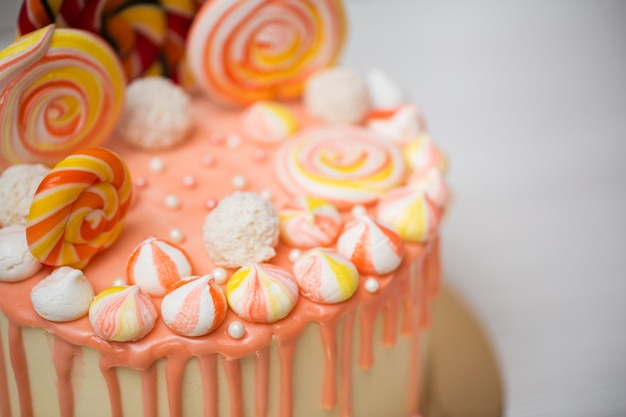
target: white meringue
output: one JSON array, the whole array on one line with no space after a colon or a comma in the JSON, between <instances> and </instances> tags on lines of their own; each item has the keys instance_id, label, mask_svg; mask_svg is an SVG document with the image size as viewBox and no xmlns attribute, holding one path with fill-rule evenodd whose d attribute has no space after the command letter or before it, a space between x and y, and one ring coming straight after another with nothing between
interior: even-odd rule
<instances>
[{"instance_id":1,"label":"white meringue","mask_svg":"<svg viewBox=\"0 0 626 417\"><path fill-rule=\"evenodd\" d=\"M17 282L29 278L39 271L42 265L30 252L26 238L25 227L20 225L14 225L0 229L0 281L7 282Z\"/></svg>"},{"instance_id":2,"label":"white meringue","mask_svg":"<svg viewBox=\"0 0 626 417\"><path fill-rule=\"evenodd\" d=\"M36 312L42 317L48 320L56 322L63 322L75 320L87 314L94 295L93 287L80 270L64 266L53 270L52 273L41 281L32 288L30 296L32 304Z\"/></svg>"}]
</instances>

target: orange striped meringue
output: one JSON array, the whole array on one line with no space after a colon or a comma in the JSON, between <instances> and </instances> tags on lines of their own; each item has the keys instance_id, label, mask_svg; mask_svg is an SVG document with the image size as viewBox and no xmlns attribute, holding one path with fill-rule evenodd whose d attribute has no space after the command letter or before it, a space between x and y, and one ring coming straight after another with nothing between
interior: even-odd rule
<instances>
[{"instance_id":1,"label":"orange striped meringue","mask_svg":"<svg viewBox=\"0 0 626 417\"><path fill-rule=\"evenodd\" d=\"M139 286L133 285L131 286L118 286L107 289L98 294L91 303L89 310L89 319L95 333L100 337L108 341L126 342L139 340L147 335L154 327L158 314L156 309L150 297L141 291Z\"/></svg>"},{"instance_id":2,"label":"orange striped meringue","mask_svg":"<svg viewBox=\"0 0 626 417\"><path fill-rule=\"evenodd\" d=\"M337 248L340 253L350 259L361 273L369 275L383 275L391 272L400 266L404 253L404 243L395 231L379 222L369 215L359 215L345 226L337 242Z\"/></svg>"},{"instance_id":3,"label":"orange striped meringue","mask_svg":"<svg viewBox=\"0 0 626 417\"><path fill-rule=\"evenodd\" d=\"M227 302L224 294L212 275L206 275L199 277L191 277L186 281L181 283L163 298L161 306L161 315L166 325L172 330L180 335L194 337L205 335L215 330L222 322L226 316L227 310Z\"/></svg>"},{"instance_id":4,"label":"orange striped meringue","mask_svg":"<svg viewBox=\"0 0 626 417\"><path fill-rule=\"evenodd\" d=\"M180 282L192 275L192 263L187 253L179 246L168 241L152 237L145 240L135 248L128 259L126 267L127 277L130 283L138 285L143 291L152 296L163 296Z\"/></svg>"},{"instance_id":5,"label":"orange striped meringue","mask_svg":"<svg viewBox=\"0 0 626 417\"><path fill-rule=\"evenodd\" d=\"M303 253L295 262L293 266L294 275L303 296L314 301L327 304L339 303L351 298L359 286L359 274L353 263L342 255L336 252L319 248L315 248Z\"/></svg>"},{"instance_id":6,"label":"orange striped meringue","mask_svg":"<svg viewBox=\"0 0 626 417\"><path fill-rule=\"evenodd\" d=\"M227 284L226 295L229 306L240 317L251 322L266 323L273 323L287 316L295 306L299 295L297 282L290 272L282 268L270 264L260 263L241 268L232 275Z\"/></svg>"},{"instance_id":7,"label":"orange striped meringue","mask_svg":"<svg viewBox=\"0 0 626 417\"><path fill-rule=\"evenodd\" d=\"M319 246L329 246L335 242L341 230L343 222L339 212L333 204L323 199L310 196L296 197L290 206L278 212L280 222L279 224L280 236L283 241L289 245L300 248L311 248Z\"/></svg>"}]
</instances>

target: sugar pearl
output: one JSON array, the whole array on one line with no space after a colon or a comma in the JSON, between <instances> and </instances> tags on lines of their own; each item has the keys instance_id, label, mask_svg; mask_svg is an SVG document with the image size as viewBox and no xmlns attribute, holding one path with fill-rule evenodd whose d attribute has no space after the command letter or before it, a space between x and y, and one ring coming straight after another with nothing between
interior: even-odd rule
<instances>
[{"instance_id":1,"label":"sugar pearl","mask_svg":"<svg viewBox=\"0 0 626 417\"><path fill-rule=\"evenodd\" d=\"M185 176L184 176L182 181L184 186L188 187L189 188L193 188L196 184L196 180L194 176L192 175L187 175Z\"/></svg>"},{"instance_id":2,"label":"sugar pearl","mask_svg":"<svg viewBox=\"0 0 626 417\"><path fill-rule=\"evenodd\" d=\"M178 228L174 228L170 230L169 234L169 238L172 242L177 243L182 243L184 239L184 235L181 229Z\"/></svg>"},{"instance_id":3,"label":"sugar pearl","mask_svg":"<svg viewBox=\"0 0 626 417\"><path fill-rule=\"evenodd\" d=\"M165 165L161 158L157 158L155 157L150 160L149 167L151 171L156 172L162 172L164 169Z\"/></svg>"},{"instance_id":4,"label":"sugar pearl","mask_svg":"<svg viewBox=\"0 0 626 417\"><path fill-rule=\"evenodd\" d=\"M148 180L144 177L137 177L134 182L136 187L141 189L146 188L148 184Z\"/></svg>"},{"instance_id":5,"label":"sugar pearl","mask_svg":"<svg viewBox=\"0 0 626 417\"><path fill-rule=\"evenodd\" d=\"M289 253L289 259L291 262L295 262L302 254L301 250L297 249L292 249Z\"/></svg>"},{"instance_id":6,"label":"sugar pearl","mask_svg":"<svg viewBox=\"0 0 626 417\"><path fill-rule=\"evenodd\" d=\"M225 269L220 267L214 269L211 273L218 284L225 284L228 279L228 277Z\"/></svg>"},{"instance_id":7,"label":"sugar pearl","mask_svg":"<svg viewBox=\"0 0 626 417\"><path fill-rule=\"evenodd\" d=\"M124 278L120 277L117 278L116 278L112 281L112 285L113 287L126 286L127 284L126 280Z\"/></svg>"},{"instance_id":8,"label":"sugar pearl","mask_svg":"<svg viewBox=\"0 0 626 417\"><path fill-rule=\"evenodd\" d=\"M351 212L353 216L354 217L358 217L366 214L367 212L366 208L364 206L360 205L356 205L352 208Z\"/></svg>"},{"instance_id":9,"label":"sugar pearl","mask_svg":"<svg viewBox=\"0 0 626 417\"><path fill-rule=\"evenodd\" d=\"M245 333L245 329L242 323L238 321L234 321L229 325L228 332L229 336L233 338L234 339L242 339Z\"/></svg>"},{"instance_id":10,"label":"sugar pearl","mask_svg":"<svg viewBox=\"0 0 626 417\"><path fill-rule=\"evenodd\" d=\"M232 182L233 187L237 188L238 189L244 188L247 184L247 179L242 175L237 175L233 177Z\"/></svg>"},{"instance_id":11,"label":"sugar pearl","mask_svg":"<svg viewBox=\"0 0 626 417\"><path fill-rule=\"evenodd\" d=\"M241 143L241 139L239 136L235 135L232 135L227 138L227 146L230 148L237 148L239 147Z\"/></svg>"},{"instance_id":12,"label":"sugar pearl","mask_svg":"<svg viewBox=\"0 0 626 417\"><path fill-rule=\"evenodd\" d=\"M174 195L167 195L164 201L165 206L170 209L176 209L180 207L180 201L178 197Z\"/></svg>"},{"instance_id":13,"label":"sugar pearl","mask_svg":"<svg viewBox=\"0 0 626 417\"><path fill-rule=\"evenodd\" d=\"M267 158L267 152L262 149L258 148L252 151L252 159L257 162L262 162L266 160Z\"/></svg>"},{"instance_id":14,"label":"sugar pearl","mask_svg":"<svg viewBox=\"0 0 626 417\"><path fill-rule=\"evenodd\" d=\"M260 193L262 197L268 200L271 200L273 196L272 191L268 189L265 189L260 192Z\"/></svg>"},{"instance_id":15,"label":"sugar pearl","mask_svg":"<svg viewBox=\"0 0 626 417\"><path fill-rule=\"evenodd\" d=\"M364 286L365 290L371 293L373 293L377 292L379 288L379 284L377 280L374 278L369 278L365 281Z\"/></svg>"},{"instance_id":16,"label":"sugar pearl","mask_svg":"<svg viewBox=\"0 0 626 417\"><path fill-rule=\"evenodd\" d=\"M213 155L209 154L204 154L202 157L202 164L205 166L209 167L215 164L215 159Z\"/></svg>"},{"instance_id":17,"label":"sugar pearl","mask_svg":"<svg viewBox=\"0 0 626 417\"><path fill-rule=\"evenodd\" d=\"M208 198L205 203L205 207L210 210L214 209L217 205L217 200L214 198Z\"/></svg>"},{"instance_id":18,"label":"sugar pearl","mask_svg":"<svg viewBox=\"0 0 626 417\"><path fill-rule=\"evenodd\" d=\"M210 141L215 144L221 144L225 139L225 137L223 133L219 132L215 131L217 132L213 132L210 137Z\"/></svg>"}]
</instances>

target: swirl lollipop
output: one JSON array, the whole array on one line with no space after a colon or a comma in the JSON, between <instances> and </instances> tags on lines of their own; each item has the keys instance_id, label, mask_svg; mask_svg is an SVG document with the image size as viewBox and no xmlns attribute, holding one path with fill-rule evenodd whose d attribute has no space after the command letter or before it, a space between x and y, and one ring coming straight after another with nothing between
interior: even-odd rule
<instances>
[{"instance_id":1,"label":"swirl lollipop","mask_svg":"<svg viewBox=\"0 0 626 417\"><path fill-rule=\"evenodd\" d=\"M357 204L365 204L373 202L388 190L400 184L404 178L404 165L400 151L389 141L381 140L374 134L363 128L352 126L329 126L312 128L302 131L282 145L277 152L276 163L277 175L287 189L295 194L308 194L331 201L341 207Z\"/></svg>"},{"instance_id":2,"label":"swirl lollipop","mask_svg":"<svg viewBox=\"0 0 626 417\"><path fill-rule=\"evenodd\" d=\"M21 162L39 162L54 164L70 153L86 147L99 145L107 139L117 123L123 107L125 82L119 63L108 46L98 38L86 32L70 29L56 29L51 25L17 39L0 53L0 135L2 142L0 153L0 167Z\"/></svg>"},{"instance_id":3,"label":"swirl lollipop","mask_svg":"<svg viewBox=\"0 0 626 417\"><path fill-rule=\"evenodd\" d=\"M61 0L24 0L18 19L18 33L24 34L53 23L62 26L86 30L106 39L119 55L127 78L132 79L144 74L149 75L164 75L176 80L180 80L184 51L184 44L196 7L193 0Z\"/></svg>"},{"instance_id":4,"label":"swirl lollipop","mask_svg":"<svg viewBox=\"0 0 626 417\"><path fill-rule=\"evenodd\" d=\"M243 105L261 100L282 99L293 99L300 95L305 81L312 73L331 64L337 58L345 37L345 21L342 2L338 0L294 0L287 2L268 0L214 0L205 3L199 12L190 30L187 46L187 56L191 71L199 85L212 97L225 103Z\"/></svg>"},{"instance_id":5,"label":"swirl lollipop","mask_svg":"<svg viewBox=\"0 0 626 417\"><path fill-rule=\"evenodd\" d=\"M92 256L114 243L122 229L125 216L131 202L132 184L128 168L117 154L102 148L89 148L69 156L54 167L42 181L36 192L27 218L26 237L32 254L44 264L52 266L84 266Z\"/></svg>"}]
</instances>

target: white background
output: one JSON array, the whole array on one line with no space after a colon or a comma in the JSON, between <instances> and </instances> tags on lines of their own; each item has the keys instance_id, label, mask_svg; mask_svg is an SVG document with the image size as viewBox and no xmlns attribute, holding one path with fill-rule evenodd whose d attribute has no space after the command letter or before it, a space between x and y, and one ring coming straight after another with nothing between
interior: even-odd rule
<instances>
[{"instance_id":1,"label":"white background","mask_svg":"<svg viewBox=\"0 0 626 417\"><path fill-rule=\"evenodd\" d=\"M342 62L364 71L374 66L381 67L401 83L424 110L432 134L451 159L450 181L456 196L444 228L444 253L447 284L468 303L486 329L502 369L507 417L599 417L626 416L626 255L626 69L626 2L559 0L494 1L347 0L351 34ZM0 21L5 29L2 45L9 41L19 2L0 0Z\"/></svg>"}]
</instances>

